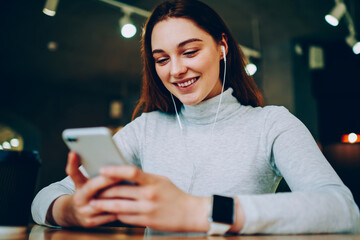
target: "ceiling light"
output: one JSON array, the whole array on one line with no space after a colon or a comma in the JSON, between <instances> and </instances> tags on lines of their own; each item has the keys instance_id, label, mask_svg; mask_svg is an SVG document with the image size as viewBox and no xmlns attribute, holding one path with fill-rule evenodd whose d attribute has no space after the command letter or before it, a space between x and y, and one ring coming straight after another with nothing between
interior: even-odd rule
<instances>
[{"instance_id":1,"label":"ceiling light","mask_svg":"<svg viewBox=\"0 0 360 240\"><path fill-rule=\"evenodd\" d=\"M355 54L359 54L360 52L360 41L357 41L354 35L348 35L350 36L346 37L346 42L352 49Z\"/></svg>"},{"instance_id":2,"label":"ceiling light","mask_svg":"<svg viewBox=\"0 0 360 240\"><path fill-rule=\"evenodd\" d=\"M128 38L129 38L133 37L136 33L137 29L136 29L135 25L131 24L133 23L130 23L123 25L121 29L121 33L123 37Z\"/></svg>"},{"instance_id":3,"label":"ceiling light","mask_svg":"<svg viewBox=\"0 0 360 240\"><path fill-rule=\"evenodd\" d=\"M131 38L136 34L137 30L135 26L132 22L130 18L130 13L126 11L125 10L125 14L119 21L119 26L121 30L120 30L123 37L127 38Z\"/></svg>"},{"instance_id":4,"label":"ceiling light","mask_svg":"<svg viewBox=\"0 0 360 240\"><path fill-rule=\"evenodd\" d=\"M328 15L325 16L325 20L331 25L333 26L337 26L339 23L339 21L345 13L346 11L346 7L344 3L342 2L337 2L335 6Z\"/></svg>"},{"instance_id":5,"label":"ceiling light","mask_svg":"<svg viewBox=\"0 0 360 240\"><path fill-rule=\"evenodd\" d=\"M55 16L58 3L59 0L46 0L46 1L45 5L43 9L43 13L49 16Z\"/></svg>"},{"instance_id":6,"label":"ceiling light","mask_svg":"<svg viewBox=\"0 0 360 240\"><path fill-rule=\"evenodd\" d=\"M257 66L255 64L251 63L250 63L246 65L245 69L248 75L253 76L256 72L257 70Z\"/></svg>"},{"instance_id":7,"label":"ceiling light","mask_svg":"<svg viewBox=\"0 0 360 240\"><path fill-rule=\"evenodd\" d=\"M360 54L360 42L358 41L352 48L353 52L356 54Z\"/></svg>"},{"instance_id":8,"label":"ceiling light","mask_svg":"<svg viewBox=\"0 0 360 240\"><path fill-rule=\"evenodd\" d=\"M9 142L6 141L2 143L3 150L4 149L11 149L11 146Z\"/></svg>"},{"instance_id":9,"label":"ceiling light","mask_svg":"<svg viewBox=\"0 0 360 240\"><path fill-rule=\"evenodd\" d=\"M11 139L10 142L11 146L15 147L19 147L20 143L19 139L15 138Z\"/></svg>"}]
</instances>

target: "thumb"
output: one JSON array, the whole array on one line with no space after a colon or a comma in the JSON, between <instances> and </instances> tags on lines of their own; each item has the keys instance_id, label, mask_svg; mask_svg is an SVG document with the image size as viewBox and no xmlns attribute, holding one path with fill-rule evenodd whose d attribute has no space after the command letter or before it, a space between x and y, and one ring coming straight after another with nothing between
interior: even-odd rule
<instances>
[{"instance_id":1,"label":"thumb","mask_svg":"<svg viewBox=\"0 0 360 240\"><path fill-rule=\"evenodd\" d=\"M76 188L79 188L87 182L87 177L85 177L82 173L79 168L80 164L80 157L74 152L70 151L68 155L68 158L66 168L66 174L70 176L74 183Z\"/></svg>"}]
</instances>

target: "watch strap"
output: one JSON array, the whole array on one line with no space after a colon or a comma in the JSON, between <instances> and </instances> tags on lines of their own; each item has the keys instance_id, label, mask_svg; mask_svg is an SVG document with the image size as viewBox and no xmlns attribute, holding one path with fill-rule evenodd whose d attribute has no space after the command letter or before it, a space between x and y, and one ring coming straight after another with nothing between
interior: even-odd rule
<instances>
[{"instance_id":1,"label":"watch strap","mask_svg":"<svg viewBox=\"0 0 360 240\"><path fill-rule=\"evenodd\" d=\"M224 235L231 227L231 225L227 224L212 222L210 222L210 228L208 232L207 231L207 235Z\"/></svg>"}]
</instances>

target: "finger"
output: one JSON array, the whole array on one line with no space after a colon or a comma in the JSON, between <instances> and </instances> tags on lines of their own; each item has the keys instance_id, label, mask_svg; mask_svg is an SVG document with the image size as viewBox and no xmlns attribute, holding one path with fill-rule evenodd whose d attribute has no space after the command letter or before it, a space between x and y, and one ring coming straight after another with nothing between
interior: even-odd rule
<instances>
[{"instance_id":1,"label":"finger","mask_svg":"<svg viewBox=\"0 0 360 240\"><path fill-rule=\"evenodd\" d=\"M100 169L100 174L104 176L121 180L126 180L134 183L141 184L139 185L144 184L152 182L152 180L151 175L143 172L140 168L134 166L128 165L124 165L126 166L107 166Z\"/></svg>"},{"instance_id":2,"label":"finger","mask_svg":"<svg viewBox=\"0 0 360 240\"><path fill-rule=\"evenodd\" d=\"M115 185L106 189L99 193L97 197L100 198L117 198L130 199L134 200L142 198L144 194L145 193L142 192L146 190L142 187L138 186L126 185Z\"/></svg>"},{"instance_id":3,"label":"finger","mask_svg":"<svg viewBox=\"0 0 360 240\"><path fill-rule=\"evenodd\" d=\"M117 216L113 214L103 214L89 218L87 218L83 219L82 223L83 227L93 227L101 225L108 223L113 222L117 220Z\"/></svg>"},{"instance_id":4,"label":"finger","mask_svg":"<svg viewBox=\"0 0 360 240\"><path fill-rule=\"evenodd\" d=\"M145 226L150 226L151 221L149 221L148 217L144 216L145 215L131 214L118 214L117 217L118 220L122 222L130 225Z\"/></svg>"},{"instance_id":5,"label":"finger","mask_svg":"<svg viewBox=\"0 0 360 240\"><path fill-rule=\"evenodd\" d=\"M80 163L80 157L74 152L69 152L68 157L66 168L66 173L70 176L74 183L76 188L80 188L82 185L86 183L88 179L85 177L79 169Z\"/></svg>"},{"instance_id":6,"label":"finger","mask_svg":"<svg viewBox=\"0 0 360 240\"><path fill-rule=\"evenodd\" d=\"M88 180L77 192L74 196L74 200L77 205L80 206L87 204L92 197L93 199L95 195L96 195L102 190L108 187L117 183L117 179L107 178L102 176L98 176Z\"/></svg>"},{"instance_id":7,"label":"finger","mask_svg":"<svg viewBox=\"0 0 360 240\"><path fill-rule=\"evenodd\" d=\"M90 204L93 208L98 210L99 211L103 212L107 212L115 214L144 214L149 213L152 209L152 205L150 202L146 201L137 201L125 199L98 199L90 201Z\"/></svg>"}]
</instances>

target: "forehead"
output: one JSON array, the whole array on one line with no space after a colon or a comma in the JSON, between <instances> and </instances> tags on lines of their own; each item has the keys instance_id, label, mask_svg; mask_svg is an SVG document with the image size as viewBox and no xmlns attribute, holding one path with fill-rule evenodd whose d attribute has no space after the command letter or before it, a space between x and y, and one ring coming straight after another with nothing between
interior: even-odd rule
<instances>
[{"instance_id":1,"label":"forehead","mask_svg":"<svg viewBox=\"0 0 360 240\"><path fill-rule=\"evenodd\" d=\"M201 28L193 21L185 18L169 18L159 22L154 26L151 37L151 44L152 50L157 48L164 49L174 47L180 43L191 38L197 38L202 39L204 43L211 42L215 43L211 35Z\"/></svg>"}]
</instances>

